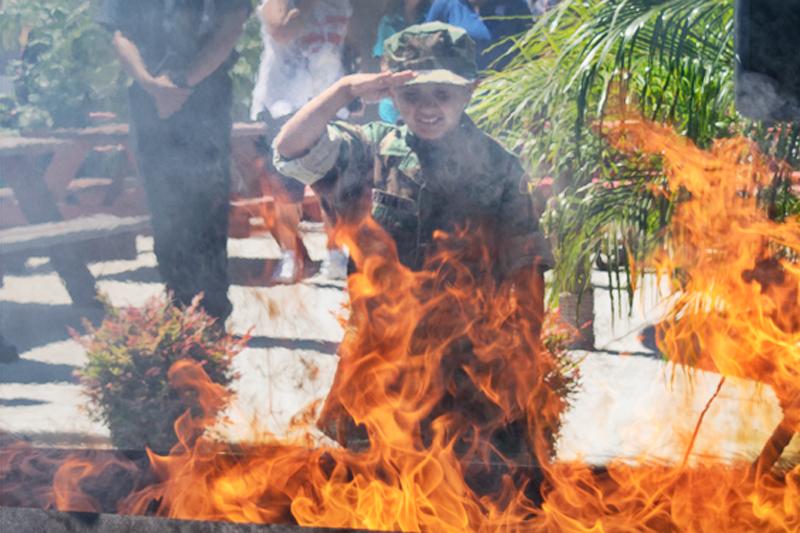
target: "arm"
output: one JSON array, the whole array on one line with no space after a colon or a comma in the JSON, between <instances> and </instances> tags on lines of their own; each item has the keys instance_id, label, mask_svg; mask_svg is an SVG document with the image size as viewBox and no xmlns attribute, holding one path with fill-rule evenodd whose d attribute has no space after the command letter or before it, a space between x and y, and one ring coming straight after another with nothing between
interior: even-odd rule
<instances>
[{"instance_id":1,"label":"arm","mask_svg":"<svg viewBox=\"0 0 800 533\"><path fill-rule=\"evenodd\" d=\"M154 77L147 69L137 45L125 36L121 31L117 30L113 36L113 45L124 70L143 88L153 97L160 117L166 118L178 111L183 105L191 93L191 89L178 88L165 76Z\"/></svg>"},{"instance_id":2,"label":"arm","mask_svg":"<svg viewBox=\"0 0 800 533\"><path fill-rule=\"evenodd\" d=\"M229 57L242 33L243 27L249 13L247 8L243 6L224 14L219 30L215 31L208 43L200 50L186 74L186 82L191 87L196 85L218 69Z\"/></svg>"},{"instance_id":3,"label":"arm","mask_svg":"<svg viewBox=\"0 0 800 533\"><path fill-rule=\"evenodd\" d=\"M539 229L538 219L541 214L537 212L535 199L527 192L528 177L524 175L520 178L508 181L499 217L501 233L501 265L505 271L504 280L512 284L522 313L529 320L532 334L536 337L540 337L545 314L545 291L544 270L551 267L553 263L549 245ZM522 172L514 169L509 175L518 175Z\"/></svg>"},{"instance_id":4,"label":"arm","mask_svg":"<svg viewBox=\"0 0 800 533\"><path fill-rule=\"evenodd\" d=\"M392 88L402 85L414 77L414 73L410 71L396 73L386 72L375 74L355 74L342 78L305 105L284 125L274 142L274 147L280 156L286 159L294 159L306 153L324 133L329 122L334 119L338 111L356 98L362 98L371 101L377 101L387 96Z\"/></svg>"},{"instance_id":5,"label":"arm","mask_svg":"<svg viewBox=\"0 0 800 533\"><path fill-rule=\"evenodd\" d=\"M527 268L520 268L510 274L508 278L513 285L515 294L523 316L527 318L531 327L531 333L538 339L540 338L545 315L545 284L544 275L539 265L535 264Z\"/></svg>"},{"instance_id":6,"label":"arm","mask_svg":"<svg viewBox=\"0 0 800 533\"><path fill-rule=\"evenodd\" d=\"M505 180L501 203L497 213L498 228L500 232L500 257L502 269L506 275L512 275L516 270L528 271L535 264L542 269L547 269L554 265L549 245L539 227L543 199L537 194L532 195L528 190L529 179L517 162L502 173L510 177Z\"/></svg>"},{"instance_id":7,"label":"arm","mask_svg":"<svg viewBox=\"0 0 800 533\"><path fill-rule=\"evenodd\" d=\"M152 83L154 79L147 69L138 47L120 31L118 30L113 33L113 46L124 70L138 83L144 87Z\"/></svg>"},{"instance_id":8,"label":"arm","mask_svg":"<svg viewBox=\"0 0 800 533\"><path fill-rule=\"evenodd\" d=\"M267 32L279 43L285 43L294 39L303 28L311 2L308 0L266 0L262 5L260 9L260 13Z\"/></svg>"},{"instance_id":9,"label":"arm","mask_svg":"<svg viewBox=\"0 0 800 533\"><path fill-rule=\"evenodd\" d=\"M407 23L414 24L418 22L423 13L420 12L421 5L424 0L408 0L404 2L404 13L405 19Z\"/></svg>"}]
</instances>

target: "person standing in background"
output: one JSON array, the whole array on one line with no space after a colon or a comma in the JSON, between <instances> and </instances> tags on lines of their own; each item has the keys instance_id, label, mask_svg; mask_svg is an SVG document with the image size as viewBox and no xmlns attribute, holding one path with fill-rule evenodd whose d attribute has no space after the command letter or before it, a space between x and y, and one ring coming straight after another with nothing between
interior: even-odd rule
<instances>
[{"instance_id":1,"label":"person standing in background","mask_svg":"<svg viewBox=\"0 0 800 533\"><path fill-rule=\"evenodd\" d=\"M384 50L384 41L396 33L411 25L420 23L425 20L431 4L430 0L390 0L384 15L379 22L376 40L373 50L373 57L382 58ZM384 98L379 102L379 116L385 123L396 123L401 118L390 97Z\"/></svg>"},{"instance_id":2,"label":"person standing in background","mask_svg":"<svg viewBox=\"0 0 800 533\"><path fill-rule=\"evenodd\" d=\"M178 305L188 306L199 293L204 294L201 303L206 312L217 319L221 330L232 309L227 293L229 287L227 245L230 180L232 83L229 72L236 59L234 48L252 8L248 0L103 0L96 21L113 32L113 46L124 69L134 80L129 93L132 144L139 172L143 179L151 215L155 249L160 275Z\"/></svg>"},{"instance_id":3,"label":"person standing in background","mask_svg":"<svg viewBox=\"0 0 800 533\"><path fill-rule=\"evenodd\" d=\"M331 84L345 74L343 59L348 26L352 13L350 0L264 0L259 9L262 25L263 52L251 107L251 118L264 120L266 127L266 141L270 144L282 126L297 110ZM293 283L302 277L304 250L299 231L305 185L294 179L280 175L272 165L271 148L266 157L267 169L271 177L271 185L275 197L276 221L273 233L281 249L281 258L272 278L279 283ZM346 277L347 257L329 240L328 256L323 260L322 274L335 279ZM340 118L347 118L347 110L343 109L338 113Z\"/></svg>"},{"instance_id":4,"label":"person standing in background","mask_svg":"<svg viewBox=\"0 0 800 533\"><path fill-rule=\"evenodd\" d=\"M521 33L532 27L532 15L527 0L434 0L426 20L445 22L465 29L477 46L477 63L480 70L489 69L502 70L510 60L510 56L503 57L513 45L507 38Z\"/></svg>"}]
</instances>

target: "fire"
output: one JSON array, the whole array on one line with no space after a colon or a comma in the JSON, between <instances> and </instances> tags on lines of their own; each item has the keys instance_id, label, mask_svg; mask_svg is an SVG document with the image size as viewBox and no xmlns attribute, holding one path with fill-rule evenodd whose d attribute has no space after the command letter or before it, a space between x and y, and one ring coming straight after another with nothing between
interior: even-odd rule
<instances>
[{"instance_id":1,"label":"fire","mask_svg":"<svg viewBox=\"0 0 800 533\"><path fill-rule=\"evenodd\" d=\"M726 376L746 377L771 385L781 402L788 426L796 432L800 429L800 266L800 220L774 221L760 204L760 197L774 175L774 169L752 143L741 138L718 141L710 151L702 151L668 129L633 121L625 123L612 135L620 146L662 156L671 191L684 191L689 198L681 203L670 226L669 247L653 259L662 275L671 275L679 289L675 304L663 323L662 348L675 362L716 371Z\"/></svg>"},{"instance_id":2,"label":"fire","mask_svg":"<svg viewBox=\"0 0 800 533\"><path fill-rule=\"evenodd\" d=\"M204 431L228 393L208 380L198 365L185 361L169 372L174 384L197 398L196 406L175 423L180 441L167 457L149 452L150 480L133 477L129 493L117 501L116 512L190 519L412 531L800 531L800 465L785 473L771 472L771 458L751 465L657 465L614 462L601 469L582 464L554 462L552 446L570 385L559 360L540 343L538 321L525 296L540 288L526 275L502 284L487 269L489 251L479 229L436 237L439 250L422 273L411 272L400 264L391 241L372 220L340 228L340 238L352 252L359 271L348 280L351 315L341 352L341 370L322 414L322 423L348 447L320 447L303 437L233 445L217 442ZM758 194L770 175L768 162L745 140L722 141L710 151L700 150L664 127L625 121L607 134L617 148L661 156L671 191L684 190L670 229L669 245L652 260L658 271L674 280L676 304L661 326L661 347L676 363L760 381L773 387L785 412L781 435L797 432L800 418L800 265L800 220L772 221L758 203ZM101 505L87 488L89 478L108 483L107 468L130 473L133 464L118 458L113 461L64 461L55 475L55 486L42 495L59 509L100 510ZM0 456L3 472L11 472L18 463L19 449ZM693 438L687 435L687 458Z\"/></svg>"},{"instance_id":3,"label":"fire","mask_svg":"<svg viewBox=\"0 0 800 533\"><path fill-rule=\"evenodd\" d=\"M520 522L534 507L524 495L536 445L543 454L545 438L523 428L554 432L563 402L551 391L558 376L556 361L541 349L534 331L509 286L497 286L489 272L478 286L466 259L455 254L476 248L455 246L446 235L439 236L444 251L433 260L438 268L415 274L399 264L389 239L369 220L353 231L343 231L361 271L349 279L352 318L342 349L342 371L331 393L323 418L335 425L351 449L309 449L305 442L243 445L234 449L199 436L195 441L184 439L168 457L150 456L154 471L161 482L132 495L120 505L121 512L143 514L158 500L157 514L170 517L264 523L295 522L302 525L397 530L463 531ZM175 427L181 434L195 435L211 421L186 414ZM188 364L172 372L174 378L198 371ZM195 379L195 390L214 397L210 383L200 386ZM518 430L509 445L509 425Z\"/></svg>"}]
</instances>

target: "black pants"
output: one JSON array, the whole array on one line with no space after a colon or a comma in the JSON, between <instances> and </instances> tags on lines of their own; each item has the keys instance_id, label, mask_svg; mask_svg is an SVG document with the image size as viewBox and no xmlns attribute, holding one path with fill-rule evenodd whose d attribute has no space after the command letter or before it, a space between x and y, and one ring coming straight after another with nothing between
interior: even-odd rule
<instances>
[{"instance_id":1,"label":"black pants","mask_svg":"<svg viewBox=\"0 0 800 533\"><path fill-rule=\"evenodd\" d=\"M136 84L130 89L130 107L133 138L137 163L144 182L151 214L158 268L162 279L179 304L187 306L198 293L203 292L202 306L211 315L223 321L232 311L227 295L229 280L227 269L227 241L230 181L232 85L226 71L222 68L195 87L192 95L180 111L165 120L159 119L152 97Z\"/></svg>"}]
</instances>

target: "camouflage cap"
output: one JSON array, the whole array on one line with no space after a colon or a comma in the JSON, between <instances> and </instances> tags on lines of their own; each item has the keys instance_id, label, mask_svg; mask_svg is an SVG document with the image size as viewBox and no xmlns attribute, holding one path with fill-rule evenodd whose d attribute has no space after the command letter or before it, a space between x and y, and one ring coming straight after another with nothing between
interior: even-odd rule
<instances>
[{"instance_id":1,"label":"camouflage cap","mask_svg":"<svg viewBox=\"0 0 800 533\"><path fill-rule=\"evenodd\" d=\"M417 76L406 84L441 83L465 86L474 82L477 78L476 51L475 44L464 29L441 22L432 22L410 26L385 40L383 58L388 69L395 72L410 70L417 72Z\"/></svg>"}]
</instances>

